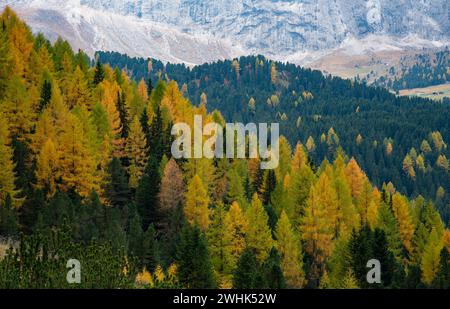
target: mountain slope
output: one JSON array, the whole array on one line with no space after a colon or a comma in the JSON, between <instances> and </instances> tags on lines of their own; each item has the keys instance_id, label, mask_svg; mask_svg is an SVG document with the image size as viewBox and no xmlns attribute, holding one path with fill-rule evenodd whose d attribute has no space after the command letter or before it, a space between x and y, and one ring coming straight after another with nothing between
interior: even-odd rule
<instances>
[{"instance_id":1,"label":"mountain slope","mask_svg":"<svg viewBox=\"0 0 450 309\"><path fill-rule=\"evenodd\" d=\"M343 47L360 53L372 48L374 39L378 49L399 49L448 44L450 25L447 14L449 6L445 0L422 1L406 0L399 4L385 0L330 1L322 0L311 1L283 0L241 0L237 1L165 0L134 1L128 0L71 0L63 2L54 0L0 0L0 6L11 5L28 23L36 31L41 31L51 38L60 35L66 38L75 48L82 48L92 55L95 50L113 50L134 56L153 57L165 61L195 64L247 54L263 54L274 59L299 63L312 61L334 49ZM406 39L411 43L406 46L400 42ZM379 44L377 40L388 41L388 44Z\"/></svg>"}]
</instances>

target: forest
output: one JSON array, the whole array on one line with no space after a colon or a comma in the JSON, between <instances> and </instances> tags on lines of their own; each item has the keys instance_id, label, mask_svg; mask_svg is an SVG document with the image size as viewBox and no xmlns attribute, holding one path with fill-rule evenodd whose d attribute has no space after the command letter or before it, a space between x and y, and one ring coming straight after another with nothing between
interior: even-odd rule
<instances>
[{"instance_id":1,"label":"forest","mask_svg":"<svg viewBox=\"0 0 450 309\"><path fill-rule=\"evenodd\" d=\"M351 157L355 158L372 183L378 187L391 182L399 192L413 199L420 195L428 199L432 199L447 224L450 219L450 179L449 168L450 149L446 143L450 138L450 102L438 102L417 98L397 97L385 89L370 87L354 81L323 75L319 72L289 64L273 62L261 56L244 57L230 61L221 61L190 68L175 64L164 64L158 61L132 57L110 52L98 52L100 61L125 70L137 82L150 79L154 83L160 79L177 81L183 94L197 105L205 101L208 110L219 110L227 121L254 122L279 122L281 132L293 146L299 141L306 147L311 161L317 166L325 159L332 160L336 150L340 147Z\"/></svg>"},{"instance_id":2,"label":"forest","mask_svg":"<svg viewBox=\"0 0 450 309\"><path fill-rule=\"evenodd\" d=\"M375 85L387 87L396 91L404 89L420 88L448 83L450 79L450 53L447 46L441 51L415 55L412 60L410 57L404 57L400 60L401 66L398 70L391 66L388 77L382 76L373 81Z\"/></svg>"},{"instance_id":3,"label":"forest","mask_svg":"<svg viewBox=\"0 0 450 309\"><path fill-rule=\"evenodd\" d=\"M100 56L92 60L81 50L75 52L62 38L51 44L42 34L34 33L7 7L0 16L0 248L0 288L136 288L140 289L209 288L324 288L450 288L450 234L445 203L449 189L448 161L449 107L421 99L397 98L384 90L345 80L323 76L318 72L273 62L261 57L247 57L188 69L181 65L162 65L156 61L128 60L141 65L132 69L123 63L112 64ZM272 170L260 170L260 159L176 159L171 156L171 125L180 122L192 124L194 115L201 115L206 123L232 121L254 122L279 121L281 128L279 166ZM81 284L71 284L66 279L68 259L78 259L82 265ZM378 259L381 265L381 282L367 283L367 261Z\"/></svg>"}]
</instances>

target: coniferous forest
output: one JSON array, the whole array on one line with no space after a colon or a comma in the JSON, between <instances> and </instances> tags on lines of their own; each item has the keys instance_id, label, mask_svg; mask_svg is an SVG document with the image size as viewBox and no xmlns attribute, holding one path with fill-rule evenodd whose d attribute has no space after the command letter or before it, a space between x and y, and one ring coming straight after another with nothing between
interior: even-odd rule
<instances>
[{"instance_id":1,"label":"coniferous forest","mask_svg":"<svg viewBox=\"0 0 450 309\"><path fill-rule=\"evenodd\" d=\"M42 34L34 33L7 7L0 16L0 288L350 288L449 288L450 284L449 173L450 107L447 103L415 98L397 97L386 90L330 76L289 64L273 62L261 56L244 57L190 68L111 53L98 53L96 59L90 59L82 50L74 51L62 38L51 44ZM279 166L272 170L260 169L260 159L176 159L171 156L172 124L182 122L192 124L194 115L202 115L205 122L279 122L281 131ZM73 285L67 279L67 261L77 259L82 266L81 283ZM367 281L367 262L374 259L381 263L381 280L375 284Z\"/></svg>"}]
</instances>

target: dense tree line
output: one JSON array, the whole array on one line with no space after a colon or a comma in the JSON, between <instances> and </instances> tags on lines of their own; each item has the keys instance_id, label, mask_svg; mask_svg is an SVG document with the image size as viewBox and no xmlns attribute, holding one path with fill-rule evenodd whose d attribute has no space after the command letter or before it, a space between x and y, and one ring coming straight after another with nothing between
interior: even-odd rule
<instances>
[{"instance_id":1,"label":"dense tree line","mask_svg":"<svg viewBox=\"0 0 450 309\"><path fill-rule=\"evenodd\" d=\"M400 60L401 67L399 68L391 67L388 75L377 78L373 83L378 86L383 86L396 91L404 89L422 88L436 85L445 84L450 81L450 54L447 46L443 51L415 55L412 60L407 57Z\"/></svg>"}]
</instances>

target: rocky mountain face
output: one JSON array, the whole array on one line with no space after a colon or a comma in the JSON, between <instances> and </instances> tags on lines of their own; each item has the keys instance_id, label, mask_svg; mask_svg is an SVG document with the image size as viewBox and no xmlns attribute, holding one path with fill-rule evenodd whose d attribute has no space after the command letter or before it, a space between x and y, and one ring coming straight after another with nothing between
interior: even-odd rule
<instances>
[{"instance_id":1,"label":"rocky mountain face","mask_svg":"<svg viewBox=\"0 0 450 309\"><path fill-rule=\"evenodd\" d=\"M407 40L411 46L423 44L433 46L447 44L450 32L449 10L450 6L446 0L291 0L91 0L0 0L0 6L11 5L37 31L41 31L53 38L61 34L77 47L82 47L92 53L96 50L113 50L139 56L149 56L168 61L194 64L232 57L243 54L258 53L280 60L300 62L315 58L337 48L348 45L352 47L362 45L371 47L366 38L377 37L377 46L380 38L389 38L389 42L400 42ZM394 44L393 48L403 48Z\"/></svg>"}]
</instances>

